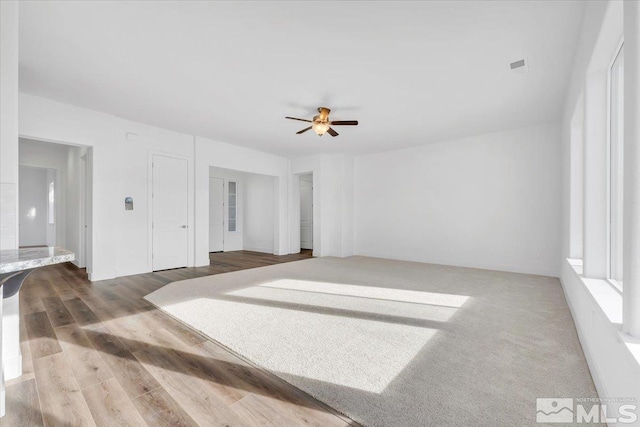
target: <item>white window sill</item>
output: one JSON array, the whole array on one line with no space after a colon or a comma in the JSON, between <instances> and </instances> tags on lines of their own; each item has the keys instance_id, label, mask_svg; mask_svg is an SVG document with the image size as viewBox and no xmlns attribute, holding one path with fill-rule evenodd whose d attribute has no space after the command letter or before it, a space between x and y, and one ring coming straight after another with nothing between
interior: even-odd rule
<instances>
[{"instance_id":1,"label":"white window sill","mask_svg":"<svg viewBox=\"0 0 640 427\"><path fill-rule=\"evenodd\" d=\"M576 274L579 276L586 288L602 311L616 329L622 330L622 311L623 303L622 296L606 279L598 279L586 278L582 276L582 260L570 259L566 259L573 268Z\"/></svg>"},{"instance_id":2,"label":"white window sill","mask_svg":"<svg viewBox=\"0 0 640 427\"><path fill-rule=\"evenodd\" d=\"M635 359L640 365L640 339L635 338L623 333L620 333L620 337L627 347Z\"/></svg>"},{"instance_id":3,"label":"white window sill","mask_svg":"<svg viewBox=\"0 0 640 427\"><path fill-rule=\"evenodd\" d=\"M586 278L582 276L583 268L582 260L578 259L567 259L568 263L572 266L576 274L581 280L587 290L599 308L609 321L611 325L617 332L620 342L624 343L638 365L640 366L640 339L632 337L622 332L623 314L623 298L621 293L607 280Z\"/></svg>"}]
</instances>

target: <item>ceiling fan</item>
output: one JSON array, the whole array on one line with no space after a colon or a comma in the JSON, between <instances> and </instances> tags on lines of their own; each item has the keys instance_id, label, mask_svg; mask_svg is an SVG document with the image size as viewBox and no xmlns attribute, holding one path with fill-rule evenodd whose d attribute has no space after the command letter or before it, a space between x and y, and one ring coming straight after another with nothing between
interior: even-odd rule
<instances>
[{"instance_id":1,"label":"ceiling fan","mask_svg":"<svg viewBox=\"0 0 640 427\"><path fill-rule=\"evenodd\" d=\"M330 109L321 106L318 110L319 114L313 117L313 120L302 119L291 117L284 117L287 119L295 120L312 123L312 125L300 131L296 132L296 134L301 134L311 129L315 131L318 136L321 136L328 132L333 137L340 135L330 126L349 125L353 126L358 125L358 121L354 120L346 121L330 121L329 118Z\"/></svg>"}]
</instances>

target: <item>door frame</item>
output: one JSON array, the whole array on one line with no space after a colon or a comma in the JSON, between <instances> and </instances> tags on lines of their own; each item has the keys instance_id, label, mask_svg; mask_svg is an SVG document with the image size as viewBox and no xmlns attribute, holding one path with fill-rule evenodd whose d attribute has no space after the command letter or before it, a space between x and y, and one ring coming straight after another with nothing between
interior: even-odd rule
<instances>
[{"instance_id":1,"label":"door frame","mask_svg":"<svg viewBox=\"0 0 640 427\"><path fill-rule=\"evenodd\" d=\"M81 209L80 216L80 240L79 244L81 260L79 267L86 269L87 274L91 275L92 269L92 229L93 207L93 147L86 147L84 154L80 155L81 167L81 176L79 200Z\"/></svg>"},{"instance_id":2,"label":"door frame","mask_svg":"<svg viewBox=\"0 0 640 427\"><path fill-rule=\"evenodd\" d=\"M222 181L222 219L223 224L222 227L222 252L224 252L225 242L226 227L225 214L226 205L225 194L225 187L226 179L221 177L209 176L208 192L209 208L208 212L209 232L209 250L208 254L211 254L211 211L210 207L211 197L211 183L213 179L218 179Z\"/></svg>"},{"instance_id":3,"label":"door frame","mask_svg":"<svg viewBox=\"0 0 640 427\"><path fill-rule=\"evenodd\" d=\"M81 162L80 173L81 177L80 182L80 192L79 196L80 206L80 230L79 253L77 259L80 268L87 268L86 256L87 248L87 220L89 216L87 211L88 189L87 177L89 165L88 151L79 157Z\"/></svg>"},{"instance_id":4,"label":"door frame","mask_svg":"<svg viewBox=\"0 0 640 427\"><path fill-rule=\"evenodd\" d=\"M298 188L299 198L299 202L303 201L302 200L302 181L310 182L311 186L311 249L313 254L314 244L314 228L315 224L314 205L314 180L313 173L309 173L307 174L302 174L298 175L298 180L299 184ZM300 212L299 217L299 224L301 230L302 228L302 224L301 211L302 213L301 203L299 203L299 208ZM309 248L302 248L302 233L300 233L300 250ZM310 180L306 179L306 177L310 177Z\"/></svg>"},{"instance_id":5,"label":"door frame","mask_svg":"<svg viewBox=\"0 0 640 427\"><path fill-rule=\"evenodd\" d=\"M311 175L313 188L312 192L313 214L313 243L312 256L321 256L322 250L321 222L320 207L321 201L319 196L320 192L320 173L316 170L310 169L300 171L290 174L289 187L289 253L300 253L301 249L300 240L300 177L303 175Z\"/></svg>"},{"instance_id":6,"label":"door frame","mask_svg":"<svg viewBox=\"0 0 640 427\"><path fill-rule=\"evenodd\" d=\"M160 156L177 159L187 160L187 228L187 267L194 267L194 226L195 222L194 197L194 179L193 158L190 156L157 150L148 150L148 161L147 170L148 174L147 187L147 230L148 234L147 261L147 268L149 272L153 272L153 174L153 156ZM134 199L134 210L135 208L135 201Z\"/></svg>"},{"instance_id":7,"label":"door frame","mask_svg":"<svg viewBox=\"0 0 640 427\"><path fill-rule=\"evenodd\" d=\"M94 235L93 224L94 207L93 198L94 173L93 162L94 158L93 149L93 145L72 142L64 140L45 138L22 133L18 134L19 139L26 139L34 141L55 144L70 147L85 149L89 160L86 179L87 191L86 200L80 202L84 204L85 215L87 215L86 230L86 247L84 251L85 257L85 266L89 280L91 280L93 260L93 233ZM58 185L58 189L62 189L62 177L60 171L57 169L56 178ZM65 185L64 191L65 203L68 196L68 190ZM63 212L65 221L68 215L65 205ZM25 163L24 166L41 167ZM56 237L56 245L61 244ZM77 266L78 260L72 262ZM62 196L61 192L57 191L58 195ZM15 241L20 239L18 234ZM56 220L58 222L59 215Z\"/></svg>"}]
</instances>

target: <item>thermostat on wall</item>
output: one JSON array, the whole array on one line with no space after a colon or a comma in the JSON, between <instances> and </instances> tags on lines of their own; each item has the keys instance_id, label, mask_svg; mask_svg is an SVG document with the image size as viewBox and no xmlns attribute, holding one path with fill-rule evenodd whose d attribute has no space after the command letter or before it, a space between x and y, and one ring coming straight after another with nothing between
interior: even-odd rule
<instances>
[{"instance_id":1,"label":"thermostat on wall","mask_svg":"<svg viewBox=\"0 0 640 427\"><path fill-rule=\"evenodd\" d=\"M125 210L133 210L133 198L131 197L125 197Z\"/></svg>"}]
</instances>

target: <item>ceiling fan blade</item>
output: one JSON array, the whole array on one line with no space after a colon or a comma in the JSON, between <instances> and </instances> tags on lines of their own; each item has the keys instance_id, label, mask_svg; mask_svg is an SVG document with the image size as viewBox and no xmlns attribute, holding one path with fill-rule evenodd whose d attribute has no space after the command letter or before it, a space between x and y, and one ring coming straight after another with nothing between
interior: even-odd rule
<instances>
[{"instance_id":1,"label":"ceiling fan blade","mask_svg":"<svg viewBox=\"0 0 640 427\"><path fill-rule=\"evenodd\" d=\"M332 126L333 125L358 125L358 121L356 120L353 120L349 121L334 121L330 122Z\"/></svg>"},{"instance_id":2,"label":"ceiling fan blade","mask_svg":"<svg viewBox=\"0 0 640 427\"><path fill-rule=\"evenodd\" d=\"M306 128L295 133L297 134L301 134L313 128L311 127L313 126L310 126Z\"/></svg>"},{"instance_id":3,"label":"ceiling fan blade","mask_svg":"<svg viewBox=\"0 0 640 427\"><path fill-rule=\"evenodd\" d=\"M297 118L291 117L285 117L286 119L299 120L297 121L309 122L311 123L312 121L310 120Z\"/></svg>"},{"instance_id":4,"label":"ceiling fan blade","mask_svg":"<svg viewBox=\"0 0 640 427\"><path fill-rule=\"evenodd\" d=\"M327 133L328 133L333 137L340 135L336 132L336 131L331 128L328 128Z\"/></svg>"}]
</instances>

